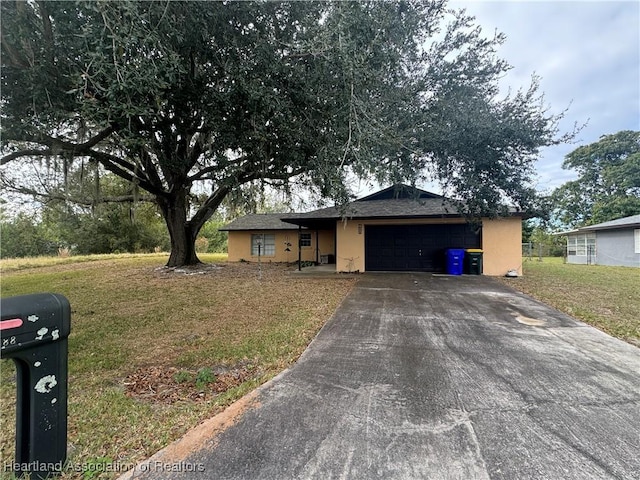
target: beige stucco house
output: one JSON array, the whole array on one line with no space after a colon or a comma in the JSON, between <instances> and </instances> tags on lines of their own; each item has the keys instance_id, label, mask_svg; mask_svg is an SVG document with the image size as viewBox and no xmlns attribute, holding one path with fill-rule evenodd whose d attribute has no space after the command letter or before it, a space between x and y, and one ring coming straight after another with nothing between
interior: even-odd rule
<instances>
[{"instance_id":1,"label":"beige stucco house","mask_svg":"<svg viewBox=\"0 0 640 480\"><path fill-rule=\"evenodd\" d=\"M228 261L261 261L283 262L306 261L335 264L336 272L405 271L445 272L445 250L452 248L479 248L483 250L483 274L501 276L513 269L522 275L521 242L522 215L513 211L509 216L493 219L485 218L471 226L445 197L403 185L396 185L350 203L343 209L332 207L296 214L256 214L239 218L222 229L229 232L228 245Z\"/></svg>"}]
</instances>

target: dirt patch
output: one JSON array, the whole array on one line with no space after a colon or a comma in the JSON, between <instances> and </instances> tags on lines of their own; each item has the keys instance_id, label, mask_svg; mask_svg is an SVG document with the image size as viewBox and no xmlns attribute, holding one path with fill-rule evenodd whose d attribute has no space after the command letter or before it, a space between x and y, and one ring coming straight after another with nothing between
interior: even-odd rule
<instances>
[{"instance_id":1,"label":"dirt patch","mask_svg":"<svg viewBox=\"0 0 640 480\"><path fill-rule=\"evenodd\" d=\"M167 278L197 275L213 275L217 276L224 275L233 278L250 278L261 279L263 276L280 278L293 272L297 268L295 264L265 262L261 264L245 262L237 262L232 263L203 263L191 266L173 267L154 267L153 272L154 276L161 278Z\"/></svg>"},{"instance_id":2,"label":"dirt patch","mask_svg":"<svg viewBox=\"0 0 640 480\"><path fill-rule=\"evenodd\" d=\"M155 272L162 276L173 275L199 275L214 274L224 269L225 266L218 264L213 264L203 263L201 264L178 267L168 267L164 266L155 268Z\"/></svg>"},{"instance_id":3,"label":"dirt patch","mask_svg":"<svg viewBox=\"0 0 640 480\"><path fill-rule=\"evenodd\" d=\"M126 395L146 402L162 404L171 404L183 401L200 402L210 400L232 388L239 386L246 381L256 377L259 373L257 368L251 365L241 365L231 366L219 365L215 367L196 370L188 369L179 369L171 366L153 365L139 368L124 379L123 384Z\"/></svg>"}]
</instances>

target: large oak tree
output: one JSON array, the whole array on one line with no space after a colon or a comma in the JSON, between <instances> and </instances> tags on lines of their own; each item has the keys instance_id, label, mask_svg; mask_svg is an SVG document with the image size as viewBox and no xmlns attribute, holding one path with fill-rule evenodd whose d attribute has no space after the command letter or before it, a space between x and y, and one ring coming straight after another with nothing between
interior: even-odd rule
<instances>
[{"instance_id":1,"label":"large oak tree","mask_svg":"<svg viewBox=\"0 0 640 480\"><path fill-rule=\"evenodd\" d=\"M495 54L504 36L485 37L463 12L448 11L444 1L336 2L191 2L164 1L60 2L31 1L2 2L2 180L6 187L40 196L62 192L69 201L84 201L50 180L64 182L71 170L109 171L131 182L132 198L146 198L156 202L168 226L172 248L168 266L198 263L193 243L201 227L228 195L254 181L284 187L296 181L340 202L350 198L346 180L351 175L385 181L439 180L450 197L463 201L469 215L497 214L507 203L528 209L535 196L530 183L538 148L567 140L556 131L559 116L549 115L540 97L536 78L529 88L500 99L498 81L510 67ZM29 185L21 180L30 170L37 174ZM128 199L99 197L100 201Z\"/></svg>"}]
</instances>

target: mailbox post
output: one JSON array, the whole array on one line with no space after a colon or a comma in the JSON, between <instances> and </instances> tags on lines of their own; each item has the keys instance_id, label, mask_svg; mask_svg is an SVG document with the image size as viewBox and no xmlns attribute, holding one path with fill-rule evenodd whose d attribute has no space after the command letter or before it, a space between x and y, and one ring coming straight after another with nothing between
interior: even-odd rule
<instances>
[{"instance_id":1,"label":"mailbox post","mask_svg":"<svg viewBox=\"0 0 640 480\"><path fill-rule=\"evenodd\" d=\"M67 374L68 338L70 331L70 305L64 295L45 293L6 298L0 301L0 358L11 358L16 363L17 379L15 476L20 476L30 472L31 478L44 479L59 471L66 460L67 438Z\"/></svg>"}]
</instances>

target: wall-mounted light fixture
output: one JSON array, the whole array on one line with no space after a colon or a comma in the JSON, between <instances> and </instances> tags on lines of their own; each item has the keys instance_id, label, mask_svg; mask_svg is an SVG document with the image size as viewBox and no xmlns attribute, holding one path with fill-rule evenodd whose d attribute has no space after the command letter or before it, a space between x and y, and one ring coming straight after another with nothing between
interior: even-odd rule
<instances>
[{"instance_id":1,"label":"wall-mounted light fixture","mask_svg":"<svg viewBox=\"0 0 640 480\"><path fill-rule=\"evenodd\" d=\"M357 228L358 232L358 234L362 234L363 226L362 224L358 224Z\"/></svg>"}]
</instances>

